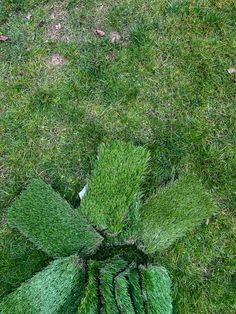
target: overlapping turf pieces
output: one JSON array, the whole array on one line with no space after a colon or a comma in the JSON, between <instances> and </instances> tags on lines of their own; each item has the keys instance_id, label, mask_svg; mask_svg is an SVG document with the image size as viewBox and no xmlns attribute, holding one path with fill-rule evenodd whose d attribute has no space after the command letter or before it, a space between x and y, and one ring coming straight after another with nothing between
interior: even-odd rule
<instances>
[{"instance_id":1,"label":"overlapping turf pieces","mask_svg":"<svg viewBox=\"0 0 236 314\"><path fill-rule=\"evenodd\" d=\"M73 313L76 303L80 298L82 291L81 287L84 285L84 273L82 270L82 265L80 260L72 255L72 257L59 259L53 262L44 270L38 273L29 281L23 284L15 291L6 297L1 304L0 310L5 314L46 313Z\"/></svg>"},{"instance_id":2,"label":"overlapping turf pieces","mask_svg":"<svg viewBox=\"0 0 236 314\"><path fill-rule=\"evenodd\" d=\"M130 261L128 255L122 254L122 258L118 256L101 259L101 248L105 252L113 246L114 252L118 250L114 245L119 242L121 251L128 247L134 250L132 245L127 247L127 243L135 243L137 247L147 254L155 253L166 248L218 209L199 181L191 174L186 174L174 183L159 191L151 197L141 207L141 188L149 156L148 152L143 148L136 148L130 144L114 141L101 146L99 150L99 157L95 166L95 170L89 183L88 193L83 200L80 208L74 209L46 184L41 180L34 180L14 203L8 211L8 223L17 229L39 248L52 257L60 257L44 270L35 275L32 279L24 283L13 292L4 298L1 304L0 312L6 314L19 314L23 313L38 314L76 314L94 314L98 313L111 314L127 313L144 314L170 314L172 310L170 277L164 268L148 263L149 257L136 249L135 253L146 256L145 266ZM100 252L95 253L102 243Z\"/></svg>"},{"instance_id":3,"label":"overlapping turf pieces","mask_svg":"<svg viewBox=\"0 0 236 314\"><path fill-rule=\"evenodd\" d=\"M41 180L38 179L33 181L8 210L8 221L11 226L15 227L19 230L41 249L53 257L66 256L79 252L83 255L91 253L99 246L102 240L100 236L87 222L78 211L74 210L65 200L48 185Z\"/></svg>"}]
</instances>

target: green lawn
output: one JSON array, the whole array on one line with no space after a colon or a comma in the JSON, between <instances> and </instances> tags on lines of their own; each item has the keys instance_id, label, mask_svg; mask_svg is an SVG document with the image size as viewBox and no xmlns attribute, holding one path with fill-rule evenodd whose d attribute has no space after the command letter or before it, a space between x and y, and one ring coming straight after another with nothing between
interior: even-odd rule
<instances>
[{"instance_id":1,"label":"green lawn","mask_svg":"<svg viewBox=\"0 0 236 314\"><path fill-rule=\"evenodd\" d=\"M196 230L156 257L157 262L168 269L173 281L174 313L186 314L235 313L235 278L236 262L234 257L235 249L236 159L236 73L228 74L227 69L236 67L236 0L106 0L102 1L90 0L39 1L33 0L0 0L0 35L8 35L10 40L0 43L0 195L1 226L0 238L5 239L5 234L9 234L9 241L0 241L0 295L5 295L48 263L48 257L30 244L15 231L9 230L5 222L5 210L31 179L40 177L51 185L73 206L78 206L78 192L84 185L93 167L99 144L106 139L120 139L148 148L151 154L149 174L144 186L146 199L160 186L177 177L184 170L193 169L211 191L222 210ZM107 34L103 37L94 35L93 28L101 29ZM114 43L111 39L112 32L119 32L120 38ZM52 57L59 53L61 64L54 64ZM11 263L5 259L10 256Z\"/></svg>"}]
</instances>

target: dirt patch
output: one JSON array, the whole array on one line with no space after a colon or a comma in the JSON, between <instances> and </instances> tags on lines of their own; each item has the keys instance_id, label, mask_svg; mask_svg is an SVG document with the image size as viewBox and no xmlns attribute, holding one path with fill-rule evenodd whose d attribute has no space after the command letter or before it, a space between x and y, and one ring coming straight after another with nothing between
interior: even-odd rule
<instances>
[{"instance_id":1,"label":"dirt patch","mask_svg":"<svg viewBox=\"0 0 236 314\"><path fill-rule=\"evenodd\" d=\"M64 35L67 33L66 21L68 17L67 11L62 7L64 6L54 6L49 10L50 16L49 15L50 22L47 28L47 38L51 41L64 41L69 40L69 34L68 36Z\"/></svg>"},{"instance_id":2,"label":"dirt patch","mask_svg":"<svg viewBox=\"0 0 236 314\"><path fill-rule=\"evenodd\" d=\"M55 53L51 55L50 58L48 58L45 62L45 64L49 67L53 67L63 65L67 63L67 61L64 57L57 53Z\"/></svg>"}]
</instances>

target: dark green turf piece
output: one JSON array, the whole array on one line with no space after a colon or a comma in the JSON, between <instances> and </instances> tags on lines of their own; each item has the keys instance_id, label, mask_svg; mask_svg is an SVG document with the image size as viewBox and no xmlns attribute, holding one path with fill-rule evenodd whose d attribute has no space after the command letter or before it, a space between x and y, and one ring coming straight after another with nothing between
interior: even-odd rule
<instances>
[{"instance_id":1,"label":"dark green turf piece","mask_svg":"<svg viewBox=\"0 0 236 314\"><path fill-rule=\"evenodd\" d=\"M141 280L138 269L136 268L133 269L132 268L128 274L128 276L130 284L130 291L132 295L132 299L134 304L134 308L135 308L137 314L145 314L144 301L143 296L143 292L141 288Z\"/></svg>"},{"instance_id":2,"label":"dark green turf piece","mask_svg":"<svg viewBox=\"0 0 236 314\"><path fill-rule=\"evenodd\" d=\"M203 186L195 176L191 174L185 174L180 179L166 187L161 189L153 196L148 199L141 209L140 238L141 241L140 248L147 253L152 253L166 248L172 244L176 239L182 236L187 232L191 230L205 219L218 210L210 195L206 192Z\"/></svg>"},{"instance_id":3,"label":"dark green turf piece","mask_svg":"<svg viewBox=\"0 0 236 314\"><path fill-rule=\"evenodd\" d=\"M116 301L119 311L119 313L126 314L136 314L135 308L134 307L135 305L132 298L130 287L129 277L128 276L130 269L129 269L125 271L116 276L115 281L115 291Z\"/></svg>"},{"instance_id":4,"label":"dark green turf piece","mask_svg":"<svg viewBox=\"0 0 236 314\"><path fill-rule=\"evenodd\" d=\"M82 287L84 283L84 274L81 262L77 257L73 256L72 257L59 259L53 262L44 270L35 275L32 279L22 285L15 291L6 297L1 304L2 313L7 314L24 314L28 313L33 314L58 314L73 313L75 305L81 297Z\"/></svg>"},{"instance_id":5,"label":"dark green turf piece","mask_svg":"<svg viewBox=\"0 0 236 314\"><path fill-rule=\"evenodd\" d=\"M142 183L148 159L150 154L143 148L134 146L130 144L119 141L113 142L109 142L105 145L100 145L98 157L93 174L89 183L88 191L86 195L82 200L80 209L90 222L98 228L102 230L106 230L107 234L115 235L119 234L132 218L133 225L138 217L138 203L140 199L140 187Z\"/></svg>"},{"instance_id":6,"label":"dark green turf piece","mask_svg":"<svg viewBox=\"0 0 236 314\"><path fill-rule=\"evenodd\" d=\"M10 225L17 228L35 244L51 256L65 256L80 252L81 256L91 253L99 246L102 241L101 236L87 223L85 219L64 200L63 200L59 194L41 180L38 179L33 181L8 210L8 220Z\"/></svg>"},{"instance_id":7,"label":"dark green turf piece","mask_svg":"<svg viewBox=\"0 0 236 314\"><path fill-rule=\"evenodd\" d=\"M102 301L102 313L107 314L119 314L119 309L118 309L115 297L115 279L117 275L121 272L125 270L128 265L129 264L125 261L116 257L112 259L107 261L105 265L105 266L100 269L99 277L100 281L101 303Z\"/></svg>"},{"instance_id":8,"label":"dark green turf piece","mask_svg":"<svg viewBox=\"0 0 236 314\"><path fill-rule=\"evenodd\" d=\"M165 268L156 266L148 266L150 267L139 266L140 272L142 285L143 295L145 299L145 303L146 313L151 314L171 314L172 312L171 286L171 281L168 274L167 270Z\"/></svg>"},{"instance_id":9,"label":"dark green turf piece","mask_svg":"<svg viewBox=\"0 0 236 314\"><path fill-rule=\"evenodd\" d=\"M90 261L88 267L88 281L85 292L78 309L77 314L94 314L98 313L99 309L98 283L97 279L98 269L98 262L96 261Z\"/></svg>"},{"instance_id":10,"label":"dark green turf piece","mask_svg":"<svg viewBox=\"0 0 236 314\"><path fill-rule=\"evenodd\" d=\"M0 299L5 295L11 292L18 287L21 283L30 278L37 272L41 270L48 265L50 259L43 251L37 250L35 246L24 237L16 230L11 229L5 225L0 225L0 236Z\"/></svg>"}]
</instances>

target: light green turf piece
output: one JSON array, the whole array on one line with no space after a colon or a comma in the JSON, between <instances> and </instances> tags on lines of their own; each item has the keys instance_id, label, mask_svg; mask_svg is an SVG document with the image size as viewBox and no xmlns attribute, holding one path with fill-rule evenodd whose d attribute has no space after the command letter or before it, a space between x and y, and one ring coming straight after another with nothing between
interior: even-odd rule
<instances>
[{"instance_id":1,"label":"light green turf piece","mask_svg":"<svg viewBox=\"0 0 236 314\"><path fill-rule=\"evenodd\" d=\"M167 270L165 268L156 266L148 266L150 267L139 266L141 278L144 300L146 309L146 313L151 314L171 314L172 312L171 286L171 281L168 274Z\"/></svg>"},{"instance_id":2,"label":"light green turf piece","mask_svg":"<svg viewBox=\"0 0 236 314\"><path fill-rule=\"evenodd\" d=\"M129 223L132 218L133 225L139 219L138 205L140 198L140 188L143 181L149 154L144 148L134 146L130 144L119 141L113 141L99 147L99 152L94 171L88 186L88 192L82 200L80 210L88 219L94 225L101 230L106 230L107 234L116 235L120 233Z\"/></svg>"},{"instance_id":3,"label":"light green turf piece","mask_svg":"<svg viewBox=\"0 0 236 314\"><path fill-rule=\"evenodd\" d=\"M33 181L8 210L8 220L10 225L17 228L35 244L44 251L53 257L66 256L76 253L80 253L81 256L92 253L100 244L102 241L102 237L87 223L85 219L64 200L62 199L60 195L44 182L38 179Z\"/></svg>"},{"instance_id":4,"label":"light green turf piece","mask_svg":"<svg viewBox=\"0 0 236 314\"><path fill-rule=\"evenodd\" d=\"M99 273L100 283L101 298L102 304L102 313L105 314L119 314L119 309L118 309L115 297L115 279L118 274L123 271L124 271L128 264L127 262L118 258L114 258L112 259L107 261L106 265L100 269L100 275Z\"/></svg>"},{"instance_id":5,"label":"light green turf piece","mask_svg":"<svg viewBox=\"0 0 236 314\"><path fill-rule=\"evenodd\" d=\"M116 301L119 311L119 313L126 314L136 314L134 306L130 289L130 284L128 274L130 269L128 269L128 270L121 273L115 278L115 291Z\"/></svg>"},{"instance_id":6,"label":"light green turf piece","mask_svg":"<svg viewBox=\"0 0 236 314\"><path fill-rule=\"evenodd\" d=\"M1 304L0 308L3 314L63 314L67 313L68 314L73 313L81 296L80 294L84 283L84 274L82 270L82 266L80 261L77 257L73 256L72 257L59 259L53 262L44 270L38 273L30 280L21 285L19 288L5 298Z\"/></svg>"},{"instance_id":7,"label":"light green turf piece","mask_svg":"<svg viewBox=\"0 0 236 314\"><path fill-rule=\"evenodd\" d=\"M132 269L131 269L128 275L129 280L130 284L130 290L132 295L132 299L134 304L134 307L136 311L136 314L145 314L144 304L143 293L141 287L141 279L139 274L139 270L136 268Z\"/></svg>"},{"instance_id":8,"label":"light green turf piece","mask_svg":"<svg viewBox=\"0 0 236 314\"><path fill-rule=\"evenodd\" d=\"M141 209L141 217L139 233L140 242L139 247L144 251L151 254L159 250L163 250L169 246L178 238L183 236L187 232L191 230L205 219L218 210L217 206L213 202L210 195L205 190L203 186L193 174L185 174L180 179L166 187L159 190L156 195L150 197Z\"/></svg>"},{"instance_id":9,"label":"light green turf piece","mask_svg":"<svg viewBox=\"0 0 236 314\"><path fill-rule=\"evenodd\" d=\"M99 307L98 300L98 289L99 289L97 280L98 272L98 262L94 261L90 261L89 263L88 270L88 281L84 296L83 297L80 304L78 309L77 314L94 314L98 313L98 305Z\"/></svg>"}]
</instances>

